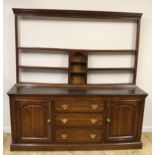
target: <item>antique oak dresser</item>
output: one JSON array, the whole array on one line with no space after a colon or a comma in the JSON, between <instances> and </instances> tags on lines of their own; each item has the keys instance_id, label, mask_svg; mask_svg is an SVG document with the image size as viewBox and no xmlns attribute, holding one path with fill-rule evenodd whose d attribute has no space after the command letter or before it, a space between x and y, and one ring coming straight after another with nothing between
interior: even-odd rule
<instances>
[{"instance_id":1,"label":"antique oak dresser","mask_svg":"<svg viewBox=\"0 0 155 155\"><path fill-rule=\"evenodd\" d=\"M10 147L11 150L83 150L128 149L137 149L142 148L141 138L143 118L145 99L148 94L136 86L137 67L139 46L141 13L113 12L90 11L74 10L54 10L32 9L24 9L14 8L13 11L15 15L15 34L16 56L16 84L12 87L8 93L10 100L11 128L12 140ZM20 26L19 21L23 19L25 20L29 19L32 21L37 19L35 18L44 19L40 22L45 22L45 20L75 20L83 22L86 21L100 22L105 21L127 23L133 22L135 25L135 40L134 48L118 49L119 48L105 49L65 48L26 46L21 45ZM23 65L21 61L21 56L23 53L28 54L32 53L36 54L40 53L42 54L65 53L68 57L68 67L63 66L59 67L34 65ZM107 56L109 54L118 57L122 55L126 56L131 55L133 59L133 65L129 67L123 66L105 67L106 66L96 67L91 67L89 63L90 56L93 52L97 55ZM67 83L47 83L46 81L38 82L22 81L22 72L29 72L30 70L33 73L40 72L44 74L45 72L66 73L68 78ZM115 79L110 83L90 83L89 74L103 74L104 77L108 72L118 74L130 73L132 81L124 83L114 83ZM33 59L33 63L37 62L37 56ZM33 33L29 33L30 37L34 35ZM37 24L36 29L40 26ZM119 41L119 35L118 37L117 41Z\"/></svg>"}]
</instances>

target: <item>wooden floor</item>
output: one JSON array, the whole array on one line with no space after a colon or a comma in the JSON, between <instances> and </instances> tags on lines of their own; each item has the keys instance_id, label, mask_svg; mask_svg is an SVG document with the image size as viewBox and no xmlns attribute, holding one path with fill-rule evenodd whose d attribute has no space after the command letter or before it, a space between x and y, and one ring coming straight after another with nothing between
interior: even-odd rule
<instances>
[{"instance_id":1,"label":"wooden floor","mask_svg":"<svg viewBox=\"0 0 155 155\"><path fill-rule=\"evenodd\" d=\"M10 134L4 134L4 154L2 155L152 155L152 137L151 133L143 133L142 137L143 145L143 149L139 150L120 150L98 151L59 151L43 151L45 152L37 151L30 152L26 151L14 151L10 152L9 148L10 142Z\"/></svg>"}]
</instances>

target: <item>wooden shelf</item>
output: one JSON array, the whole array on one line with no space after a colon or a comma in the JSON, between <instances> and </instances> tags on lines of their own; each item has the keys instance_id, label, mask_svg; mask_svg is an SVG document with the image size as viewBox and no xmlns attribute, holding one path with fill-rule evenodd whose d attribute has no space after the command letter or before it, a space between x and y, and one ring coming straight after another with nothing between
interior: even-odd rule
<instances>
[{"instance_id":1,"label":"wooden shelf","mask_svg":"<svg viewBox=\"0 0 155 155\"><path fill-rule=\"evenodd\" d=\"M71 64L80 65L78 64L83 65L84 65L84 66L88 63L86 62L70 62Z\"/></svg>"},{"instance_id":2,"label":"wooden shelf","mask_svg":"<svg viewBox=\"0 0 155 155\"><path fill-rule=\"evenodd\" d=\"M47 70L60 71L68 71L68 68L66 67L50 67L36 66L25 66L21 65L20 67L19 65L19 68L24 69L42 69Z\"/></svg>"},{"instance_id":3,"label":"wooden shelf","mask_svg":"<svg viewBox=\"0 0 155 155\"><path fill-rule=\"evenodd\" d=\"M84 75L84 77L87 73L88 72L84 72L80 71L82 72L78 71L80 72L70 72L71 75Z\"/></svg>"},{"instance_id":4,"label":"wooden shelf","mask_svg":"<svg viewBox=\"0 0 155 155\"><path fill-rule=\"evenodd\" d=\"M89 68L86 70L90 71L94 71L92 72L97 71L133 71L136 69L134 68Z\"/></svg>"},{"instance_id":5,"label":"wooden shelf","mask_svg":"<svg viewBox=\"0 0 155 155\"><path fill-rule=\"evenodd\" d=\"M76 63L80 64L84 64L88 63L84 60L80 59L75 59L73 60L69 63L75 64Z\"/></svg>"},{"instance_id":6,"label":"wooden shelf","mask_svg":"<svg viewBox=\"0 0 155 155\"><path fill-rule=\"evenodd\" d=\"M115 49L117 50L107 49L102 50L100 49L76 49L60 48L54 48L38 47L18 47L19 50L28 50L25 52L31 52L31 50L36 51L34 52L42 51L46 51L53 52L57 51L62 52L76 52L80 51L78 52L82 51L80 52L95 53L93 52L98 53L134 53L137 51L133 49Z\"/></svg>"},{"instance_id":7,"label":"wooden shelf","mask_svg":"<svg viewBox=\"0 0 155 155\"><path fill-rule=\"evenodd\" d=\"M134 21L140 19L142 15L142 13L138 13L122 12L115 12L101 11L97 11L79 10L57 10L51 9L53 10L45 9L27 9L21 8L23 9L17 8L13 8L13 11L15 15L17 15L22 16L20 15L27 16L37 16L52 17L69 18L92 19L103 19L126 20L132 20Z\"/></svg>"},{"instance_id":8,"label":"wooden shelf","mask_svg":"<svg viewBox=\"0 0 155 155\"><path fill-rule=\"evenodd\" d=\"M79 85L73 84L75 85L71 84L57 83L54 84L50 83L43 83L27 82L20 82L16 84L17 86L22 87L41 87L46 88L44 87L59 88L71 88L76 89L74 88L78 89L76 88L83 89L92 89L90 88L94 89L95 88L100 89L107 88L105 89L109 88L107 89L111 88L113 89L122 88L120 89L125 88L135 88L136 86L132 83L121 83L107 84L109 83L105 84L80 84L82 85L78 84Z\"/></svg>"}]
</instances>

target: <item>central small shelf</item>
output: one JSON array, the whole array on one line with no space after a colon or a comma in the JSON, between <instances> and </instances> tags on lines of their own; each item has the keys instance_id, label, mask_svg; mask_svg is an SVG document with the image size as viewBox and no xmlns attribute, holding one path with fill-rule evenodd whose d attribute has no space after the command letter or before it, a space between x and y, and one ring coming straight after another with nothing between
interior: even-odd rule
<instances>
[{"instance_id":1,"label":"central small shelf","mask_svg":"<svg viewBox=\"0 0 155 155\"><path fill-rule=\"evenodd\" d=\"M68 83L70 84L74 84L72 85L77 84L75 85L80 84L87 84L87 68L88 56L86 52L77 51L79 52L74 52L70 53L69 58L69 79Z\"/></svg>"}]
</instances>

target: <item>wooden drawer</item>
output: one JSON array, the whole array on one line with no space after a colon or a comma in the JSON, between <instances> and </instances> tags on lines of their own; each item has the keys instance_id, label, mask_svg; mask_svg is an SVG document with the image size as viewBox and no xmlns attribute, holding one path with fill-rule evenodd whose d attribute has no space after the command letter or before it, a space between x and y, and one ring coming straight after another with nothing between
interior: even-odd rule
<instances>
[{"instance_id":1,"label":"wooden drawer","mask_svg":"<svg viewBox=\"0 0 155 155\"><path fill-rule=\"evenodd\" d=\"M80 128L62 128L64 129L57 128L56 131L56 136L55 138L56 142L65 142L63 143L70 142L74 143L83 142L81 143L86 142L90 143L97 142L101 142L102 140L102 129Z\"/></svg>"},{"instance_id":2,"label":"wooden drawer","mask_svg":"<svg viewBox=\"0 0 155 155\"><path fill-rule=\"evenodd\" d=\"M98 113L97 114L95 113L90 114L80 113L81 114L77 113L73 114L69 113L58 113L60 114L56 114L56 122L55 122L57 126L102 126L103 124L103 114L101 113L102 114Z\"/></svg>"},{"instance_id":3,"label":"wooden drawer","mask_svg":"<svg viewBox=\"0 0 155 155\"><path fill-rule=\"evenodd\" d=\"M61 100L57 100L55 106L55 110L58 112L103 112L104 110L104 102L102 101L87 101L89 100L81 101L73 100L67 101Z\"/></svg>"}]
</instances>

